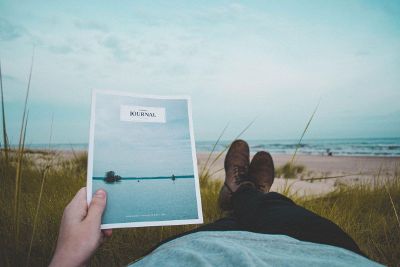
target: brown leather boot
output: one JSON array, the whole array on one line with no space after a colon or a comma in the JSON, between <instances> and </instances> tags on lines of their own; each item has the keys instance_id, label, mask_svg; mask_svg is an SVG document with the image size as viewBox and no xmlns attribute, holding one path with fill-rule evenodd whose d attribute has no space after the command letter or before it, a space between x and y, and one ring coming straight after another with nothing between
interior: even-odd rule
<instances>
[{"instance_id":1,"label":"brown leather boot","mask_svg":"<svg viewBox=\"0 0 400 267\"><path fill-rule=\"evenodd\" d=\"M248 183L254 185L248 178L249 160L249 146L245 141L241 140L235 140L230 146L230 147L225 158L224 166L226 175L224 184L221 189L219 197L219 204L221 209L226 211L232 209L231 197L232 193L236 191L242 184Z\"/></svg>"},{"instance_id":2,"label":"brown leather boot","mask_svg":"<svg viewBox=\"0 0 400 267\"><path fill-rule=\"evenodd\" d=\"M274 175L275 175L273 159L269 153L264 151L260 151L255 154L250 164L248 175L250 180L254 182L255 185L258 190L265 193L269 192L274 180Z\"/></svg>"}]
</instances>

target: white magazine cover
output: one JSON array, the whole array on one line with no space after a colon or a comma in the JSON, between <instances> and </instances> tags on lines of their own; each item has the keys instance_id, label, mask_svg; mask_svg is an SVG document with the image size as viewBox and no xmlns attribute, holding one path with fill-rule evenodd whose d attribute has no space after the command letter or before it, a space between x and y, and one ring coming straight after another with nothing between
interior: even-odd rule
<instances>
[{"instance_id":1,"label":"white magazine cover","mask_svg":"<svg viewBox=\"0 0 400 267\"><path fill-rule=\"evenodd\" d=\"M87 200L89 204L93 194L99 189L104 189L107 193L107 205L102 218L101 229L130 227L193 224L199 224L203 222L196 154L192 120L191 103L190 96L159 96L139 95L122 92L93 90L92 97L87 182Z\"/></svg>"}]
</instances>

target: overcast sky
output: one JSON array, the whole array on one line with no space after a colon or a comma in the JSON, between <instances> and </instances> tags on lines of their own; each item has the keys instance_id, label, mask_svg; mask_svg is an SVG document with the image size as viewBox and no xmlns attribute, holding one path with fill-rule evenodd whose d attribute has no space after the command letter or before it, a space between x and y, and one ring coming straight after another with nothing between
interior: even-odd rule
<instances>
[{"instance_id":1,"label":"overcast sky","mask_svg":"<svg viewBox=\"0 0 400 267\"><path fill-rule=\"evenodd\" d=\"M29 105L28 143L45 143L49 140L51 119L54 115L53 142L60 143L88 142L90 114L90 93L92 88L164 95L187 94L192 96L195 133L196 140L215 140L226 124L230 123L224 139L234 138L250 121L257 117L256 121L243 137L249 139L279 139L298 138L320 99L320 105L306 138L400 137L400 1L213 1L152 1L91 1L1 1L0 2L0 54L10 139L14 144L17 140L32 51L35 45L35 56Z\"/></svg>"}]
</instances>

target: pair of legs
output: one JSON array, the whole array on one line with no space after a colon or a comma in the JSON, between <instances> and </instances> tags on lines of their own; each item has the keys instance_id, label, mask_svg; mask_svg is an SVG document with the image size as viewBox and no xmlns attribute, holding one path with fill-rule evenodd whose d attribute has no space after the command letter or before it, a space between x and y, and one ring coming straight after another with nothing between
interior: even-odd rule
<instances>
[{"instance_id":1,"label":"pair of legs","mask_svg":"<svg viewBox=\"0 0 400 267\"><path fill-rule=\"evenodd\" d=\"M343 248L365 256L351 237L331 221L295 204L292 200L278 193L269 191L274 179L274 168L272 157L266 152L257 152L250 164L249 157L249 148L246 142L238 140L232 143L225 159L225 168L226 176L224 185L221 190L219 200L221 209L229 211L230 216L221 219L213 223L205 225L193 230L163 241L163 243L181 236L201 231L247 231L266 234L277 234L286 235L299 240L335 246Z\"/></svg>"},{"instance_id":2,"label":"pair of legs","mask_svg":"<svg viewBox=\"0 0 400 267\"><path fill-rule=\"evenodd\" d=\"M252 187L244 185L232 194L233 211L232 215L190 231L163 241L164 243L181 236L201 231L246 231L267 234L279 234L289 236L299 240L335 246L343 248L365 256L360 250L354 240L335 224L329 220L322 217L302 207L297 205L290 199L276 192L262 193Z\"/></svg>"}]
</instances>

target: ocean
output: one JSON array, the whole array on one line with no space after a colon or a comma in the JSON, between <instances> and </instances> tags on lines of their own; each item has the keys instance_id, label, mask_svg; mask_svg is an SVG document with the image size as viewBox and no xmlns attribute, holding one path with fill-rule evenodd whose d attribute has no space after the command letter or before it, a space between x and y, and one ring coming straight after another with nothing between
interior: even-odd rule
<instances>
[{"instance_id":1,"label":"ocean","mask_svg":"<svg viewBox=\"0 0 400 267\"><path fill-rule=\"evenodd\" d=\"M369 139L313 139L303 140L298 148L297 154L316 155L326 155L328 151L337 156L400 156L400 138L371 138ZM266 150L273 154L293 154L295 151L298 144L299 140L248 140L251 152ZM200 141L195 143L198 152L210 152L216 141ZM221 151L231 143L228 141L222 141L216 146L215 151Z\"/></svg>"},{"instance_id":2,"label":"ocean","mask_svg":"<svg viewBox=\"0 0 400 267\"><path fill-rule=\"evenodd\" d=\"M107 204L105 213L103 214L102 223L106 224L115 223L158 221L198 219L195 185L195 178L178 178L174 181L160 177L148 178L138 180L133 178L114 183L107 183L100 179L93 179L93 192L101 188L107 192Z\"/></svg>"},{"instance_id":3,"label":"ocean","mask_svg":"<svg viewBox=\"0 0 400 267\"><path fill-rule=\"evenodd\" d=\"M303 140L298 150L297 154L320 155L326 155L328 149L333 155L344 156L385 156L389 157L394 156L400 156L400 138L358 138L356 139L307 139ZM292 140L247 140L250 146L251 151L254 152L262 150L267 150L273 154L293 154L299 141L294 139ZM51 145L51 149L64 150L87 150L87 143L80 143L78 144L55 144ZM196 141L196 148L197 152L210 152L214 145L215 141ZM49 146L45 144L27 144L27 148L38 149L47 149ZM216 147L215 151L220 151L230 144L230 141L221 141Z\"/></svg>"}]
</instances>

